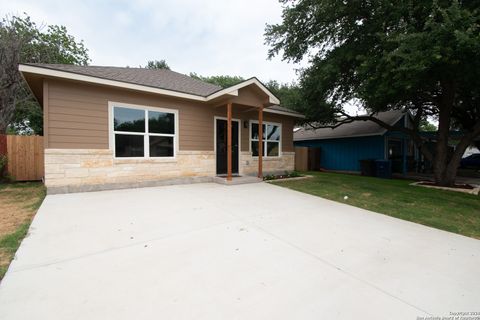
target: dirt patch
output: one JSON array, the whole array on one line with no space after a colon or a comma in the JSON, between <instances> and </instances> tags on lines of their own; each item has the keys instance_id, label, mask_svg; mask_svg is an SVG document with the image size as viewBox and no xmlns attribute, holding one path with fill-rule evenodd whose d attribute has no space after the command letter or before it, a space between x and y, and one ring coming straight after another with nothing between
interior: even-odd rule
<instances>
[{"instance_id":1,"label":"dirt patch","mask_svg":"<svg viewBox=\"0 0 480 320\"><path fill-rule=\"evenodd\" d=\"M438 186L432 182L428 181L419 181L421 182L417 182L411 183L411 185L416 186L443 190L460 192L465 193L476 195L480 194L480 187L478 186L474 186L466 184L458 184L453 187L444 187Z\"/></svg>"},{"instance_id":2,"label":"dirt patch","mask_svg":"<svg viewBox=\"0 0 480 320\"><path fill-rule=\"evenodd\" d=\"M12 184L0 184L0 280L5 272L17 248L24 236L34 216L45 196L45 187L40 183L16 183Z\"/></svg>"},{"instance_id":3,"label":"dirt patch","mask_svg":"<svg viewBox=\"0 0 480 320\"><path fill-rule=\"evenodd\" d=\"M37 210L36 205L38 201L38 195L39 191L38 188L25 188L25 189L7 187L0 190L0 238L6 235L14 232L23 224L31 220Z\"/></svg>"},{"instance_id":4,"label":"dirt patch","mask_svg":"<svg viewBox=\"0 0 480 320\"><path fill-rule=\"evenodd\" d=\"M465 189L471 190L476 188L475 187L471 185L467 184L456 184L448 188ZM422 182L418 182L417 185L428 186L437 186L434 182L426 181L420 181Z\"/></svg>"}]
</instances>

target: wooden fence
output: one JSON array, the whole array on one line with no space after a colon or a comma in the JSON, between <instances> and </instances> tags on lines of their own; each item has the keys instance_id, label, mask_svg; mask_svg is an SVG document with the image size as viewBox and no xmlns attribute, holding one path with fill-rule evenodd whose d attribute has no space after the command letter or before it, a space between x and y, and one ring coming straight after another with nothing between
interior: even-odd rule
<instances>
[{"instance_id":1,"label":"wooden fence","mask_svg":"<svg viewBox=\"0 0 480 320\"><path fill-rule=\"evenodd\" d=\"M304 147L295 147L295 170L300 171L317 171L321 170L321 152L320 148Z\"/></svg>"},{"instance_id":2,"label":"wooden fence","mask_svg":"<svg viewBox=\"0 0 480 320\"><path fill-rule=\"evenodd\" d=\"M8 161L7 166L7 170L14 180L19 181L26 181L41 180L44 175L44 151L43 136L24 136L6 135L6 148Z\"/></svg>"},{"instance_id":3,"label":"wooden fence","mask_svg":"<svg viewBox=\"0 0 480 320\"><path fill-rule=\"evenodd\" d=\"M306 147L295 147L295 170L298 171L307 171L308 169L308 148Z\"/></svg>"}]
</instances>

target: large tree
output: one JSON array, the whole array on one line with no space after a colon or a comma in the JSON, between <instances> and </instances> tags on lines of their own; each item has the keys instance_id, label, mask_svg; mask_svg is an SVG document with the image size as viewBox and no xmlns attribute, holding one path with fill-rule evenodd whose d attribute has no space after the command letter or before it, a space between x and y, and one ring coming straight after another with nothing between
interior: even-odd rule
<instances>
[{"instance_id":1,"label":"large tree","mask_svg":"<svg viewBox=\"0 0 480 320\"><path fill-rule=\"evenodd\" d=\"M77 42L74 37L68 34L67 29L63 26L52 25L48 26L38 26L27 16L11 16L3 18L0 24L0 134L6 132L9 126L18 132L42 134L43 130L42 119L42 110L23 80L18 70L18 63L52 63L86 65L89 60L88 53L82 41Z\"/></svg>"},{"instance_id":2,"label":"large tree","mask_svg":"<svg viewBox=\"0 0 480 320\"><path fill-rule=\"evenodd\" d=\"M237 76L224 75L212 76L202 76L197 74L193 72L191 72L189 76L196 79L213 84L217 85L223 88L226 88L237 84L244 81L245 80L243 77Z\"/></svg>"},{"instance_id":3,"label":"large tree","mask_svg":"<svg viewBox=\"0 0 480 320\"><path fill-rule=\"evenodd\" d=\"M466 148L480 137L480 16L478 1L414 0L341 1L337 0L281 0L283 7L283 23L266 26L266 42L271 46L269 56L282 54L284 59L298 61L308 57L310 64L300 75L301 99L299 106L306 114L309 122L322 126L335 126L354 121L373 121L386 128L396 130L377 118L375 113L393 109L407 109L414 115L415 127L400 129L414 140L426 158L433 162L434 175L437 184L448 186L454 183L459 162ZM436 118L438 125L435 150L426 148L418 130L420 121L428 117ZM358 104L369 112L364 116L353 116L344 111L345 105L353 102ZM451 130L459 130L463 132L452 156L447 151Z\"/></svg>"},{"instance_id":4,"label":"large tree","mask_svg":"<svg viewBox=\"0 0 480 320\"><path fill-rule=\"evenodd\" d=\"M166 60L162 59L163 60L149 60L146 65L145 68L150 69L161 69L170 70L170 66L167 64Z\"/></svg>"}]
</instances>

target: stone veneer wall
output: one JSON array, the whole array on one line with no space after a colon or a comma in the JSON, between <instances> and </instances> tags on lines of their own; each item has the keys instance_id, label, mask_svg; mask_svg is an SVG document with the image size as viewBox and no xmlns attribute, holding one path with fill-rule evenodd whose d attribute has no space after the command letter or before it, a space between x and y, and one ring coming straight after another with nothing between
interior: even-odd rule
<instances>
[{"instance_id":1,"label":"stone veneer wall","mask_svg":"<svg viewBox=\"0 0 480 320\"><path fill-rule=\"evenodd\" d=\"M264 175L273 174L278 174L283 173L286 171L293 171L295 167L295 152L282 152L282 155L279 157L263 157L263 167L262 165ZM258 171L258 157L254 158L250 152L241 152L240 157L240 175L257 175Z\"/></svg>"},{"instance_id":2,"label":"stone veneer wall","mask_svg":"<svg viewBox=\"0 0 480 320\"><path fill-rule=\"evenodd\" d=\"M58 193L92 191L112 189L198 182L210 182L216 174L215 155L214 151L178 151L175 159L114 159L112 150L101 149L45 149L45 182L49 194ZM294 170L294 152L283 152L281 157L275 158L264 158L263 163L264 174L281 173ZM258 171L258 158L253 158L250 152L241 152L239 169L241 175L256 175Z\"/></svg>"},{"instance_id":3,"label":"stone veneer wall","mask_svg":"<svg viewBox=\"0 0 480 320\"><path fill-rule=\"evenodd\" d=\"M60 193L90 191L131 187L152 186L166 184L173 184L212 181L215 174L215 155L213 151L178 151L175 159L114 159L113 151L101 149L45 149L45 183L47 187L48 193Z\"/></svg>"}]
</instances>

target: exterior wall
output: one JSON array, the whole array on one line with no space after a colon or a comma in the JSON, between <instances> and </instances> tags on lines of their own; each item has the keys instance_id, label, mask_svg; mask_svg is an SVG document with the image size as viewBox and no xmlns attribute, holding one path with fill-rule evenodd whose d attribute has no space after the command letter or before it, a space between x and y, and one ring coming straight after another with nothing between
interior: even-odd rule
<instances>
[{"instance_id":1,"label":"exterior wall","mask_svg":"<svg viewBox=\"0 0 480 320\"><path fill-rule=\"evenodd\" d=\"M155 185L173 182L211 181L216 174L214 116L226 117L226 106L215 107L203 103L99 86L70 81L47 79L44 83L45 140L47 145L45 151L45 182L49 193L84 191L137 186ZM109 144L108 101L129 104L140 105L178 110L178 151L175 159L115 159ZM282 156L277 158L264 158L264 174L294 170L293 137L294 118L270 113L264 113L264 121L282 123ZM250 111L252 107L234 103L233 117L241 120L240 131L241 154L239 165L240 174L257 175L258 161L250 155L249 127L245 128L243 123L258 119L258 111ZM253 89L249 87L245 92L245 101L255 101Z\"/></svg>"},{"instance_id":2,"label":"exterior wall","mask_svg":"<svg viewBox=\"0 0 480 320\"><path fill-rule=\"evenodd\" d=\"M48 80L46 87L45 120L47 147L55 149L108 149L108 101L131 104L143 105L164 108L177 109L179 113L179 150L214 151L214 116L226 116L226 107L213 107L199 102L161 97L157 95L141 93L68 81ZM264 112L264 121L282 122L282 150L293 153L293 133L294 119L290 117ZM243 122L252 119L258 119L258 111L245 112L252 107L241 105L233 105L233 117L242 120L241 143L243 151L249 151L249 128L243 128Z\"/></svg>"},{"instance_id":3,"label":"exterior wall","mask_svg":"<svg viewBox=\"0 0 480 320\"><path fill-rule=\"evenodd\" d=\"M175 160L144 160L124 160L114 159L112 151L103 149L45 149L45 183L49 193L96 190L127 186L155 185L154 182L165 181L181 182L210 181L215 174L215 154L211 151L180 151Z\"/></svg>"},{"instance_id":4,"label":"exterior wall","mask_svg":"<svg viewBox=\"0 0 480 320\"><path fill-rule=\"evenodd\" d=\"M263 175L284 173L286 171L293 171L295 168L295 152L283 152L283 154L281 157L263 158ZM252 157L251 152L247 152L243 151L240 155L240 175L249 175L256 176L258 173L258 157Z\"/></svg>"},{"instance_id":5,"label":"exterior wall","mask_svg":"<svg viewBox=\"0 0 480 320\"><path fill-rule=\"evenodd\" d=\"M173 109L177 109L179 113L179 150L192 150L213 151L213 122L214 108L201 103L178 99L174 99L151 94L139 93L131 91L67 81L48 80L48 104L46 108L48 122L46 123L47 131L48 148L61 149L108 149L108 101Z\"/></svg>"},{"instance_id":6,"label":"exterior wall","mask_svg":"<svg viewBox=\"0 0 480 320\"><path fill-rule=\"evenodd\" d=\"M319 147L321 154L321 167L328 170L351 171L360 171L360 165L359 161L365 159L385 159L385 140L383 136L371 136L369 137L348 138L336 139L301 141L295 142L295 145L299 146L314 147Z\"/></svg>"}]
</instances>

